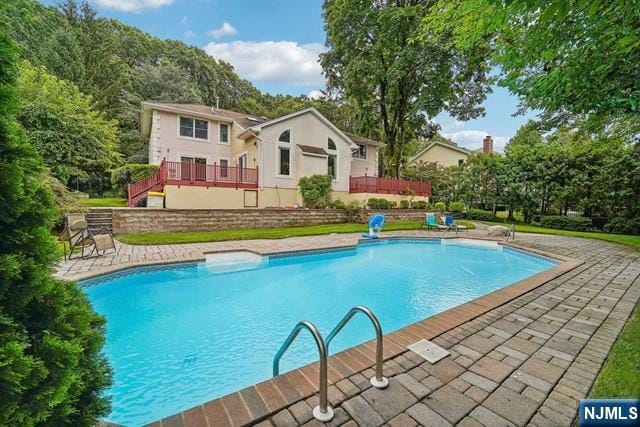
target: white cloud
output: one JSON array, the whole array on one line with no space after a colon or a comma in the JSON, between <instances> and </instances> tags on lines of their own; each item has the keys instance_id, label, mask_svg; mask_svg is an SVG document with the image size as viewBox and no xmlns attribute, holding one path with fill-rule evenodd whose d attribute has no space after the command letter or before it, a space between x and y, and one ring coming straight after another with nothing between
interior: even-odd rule
<instances>
[{"instance_id":1,"label":"white cloud","mask_svg":"<svg viewBox=\"0 0 640 427\"><path fill-rule=\"evenodd\" d=\"M174 0L93 0L93 3L101 7L127 12L133 12L145 9L155 9L172 4Z\"/></svg>"},{"instance_id":2,"label":"white cloud","mask_svg":"<svg viewBox=\"0 0 640 427\"><path fill-rule=\"evenodd\" d=\"M181 20L182 21L180 21L183 26L188 24L188 18L187 16L183 16Z\"/></svg>"},{"instance_id":3,"label":"white cloud","mask_svg":"<svg viewBox=\"0 0 640 427\"><path fill-rule=\"evenodd\" d=\"M322 91L318 90L313 90L308 93L307 97L311 99L321 99L325 97L325 95Z\"/></svg>"},{"instance_id":4,"label":"white cloud","mask_svg":"<svg viewBox=\"0 0 640 427\"><path fill-rule=\"evenodd\" d=\"M442 130L445 132L452 131L456 129L461 129L465 124L465 122L457 120L456 120L442 124Z\"/></svg>"},{"instance_id":5,"label":"white cloud","mask_svg":"<svg viewBox=\"0 0 640 427\"><path fill-rule=\"evenodd\" d=\"M183 38L186 39L193 39L197 37L197 34L191 30L189 29L183 33Z\"/></svg>"},{"instance_id":6,"label":"white cloud","mask_svg":"<svg viewBox=\"0 0 640 427\"><path fill-rule=\"evenodd\" d=\"M462 130L448 133L446 132L442 135L452 140L461 146L471 150L482 148L483 144L483 140L489 133L483 130ZM509 139L509 138L502 136L492 136L494 143L494 151L503 152L505 146Z\"/></svg>"},{"instance_id":7,"label":"white cloud","mask_svg":"<svg viewBox=\"0 0 640 427\"><path fill-rule=\"evenodd\" d=\"M237 34L237 29L227 22L225 21L219 28L212 30L210 30L208 34L212 36L213 38L218 39L224 36L233 35Z\"/></svg>"},{"instance_id":8,"label":"white cloud","mask_svg":"<svg viewBox=\"0 0 640 427\"><path fill-rule=\"evenodd\" d=\"M300 44L290 41L237 41L229 43L218 43L212 42L205 46L205 51L214 58L223 60L232 64L239 75L250 80L277 83L320 85L325 83L318 60L319 54L325 50L323 45L318 43L306 44Z\"/></svg>"}]
</instances>

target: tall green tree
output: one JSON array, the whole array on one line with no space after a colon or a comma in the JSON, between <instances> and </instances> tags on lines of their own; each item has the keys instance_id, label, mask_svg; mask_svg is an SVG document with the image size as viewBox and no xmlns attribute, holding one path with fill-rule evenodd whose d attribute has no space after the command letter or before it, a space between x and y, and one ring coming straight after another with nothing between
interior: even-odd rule
<instances>
[{"instance_id":1,"label":"tall green tree","mask_svg":"<svg viewBox=\"0 0 640 427\"><path fill-rule=\"evenodd\" d=\"M531 0L498 1L490 0L440 0L426 21L423 31L428 34L436 27L451 30L458 46L464 49L476 47L491 47L493 61L501 70L500 83L521 97L523 106L555 113L590 114L595 113L613 117L640 112L640 5L637 0L563 0L557 1Z\"/></svg>"},{"instance_id":2,"label":"tall green tree","mask_svg":"<svg viewBox=\"0 0 640 427\"><path fill-rule=\"evenodd\" d=\"M427 32L418 37L422 21L434 4L420 0L397 0L368 2L359 0L327 0L324 4L324 17L328 51L321 55L321 62L330 89L354 100L363 114L369 117L364 123L375 123L386 146L389 173L398 175L404 148L411 139L432 134L435 128L430 120L444 110L463 120L479 116L484 112L480 105L490 88L483 48L475 48L463 51L454 46L450 30Z\"/></svg>"},{"instance_id":3,"label":"tall green tree","mask_svg":"<svg viewBox=\"0 0 640 427\"><path fill-rule=\"evenodd\" d=\"M50 234L54 212L51 194L41 182L40 176L43 172L43 165L34 148L28 143L25 133L16 120L18 111L16 99L17 51L4 26L0 25L0 213L0 341L0 425L13 426L56 425L92 426L109 411L109 401L101 394L110 383L110 372L106 361L101 352L104 340L104 320L93 311L85 295L75 283L54 280L51 275L52 265L57 259L57 250Z\"/></svg>"},{"instance_id":4,"label":"tall green tree","mask_svg":"<svg viewBox=\"0 0 640 427\"><path fill-rule=\"evenodd\" d=\"M59 79L51 75L42 67L34 67L24 60L19 67L18 91L20 103L19 121L27 129L29 140L42 157L54 176L64 183L68 182L71 177L79 177L84 180L94 177L102 176L119 162L119 156L117 152L117 122L106 118L104 114L97 110L91 97L85 95L73 84Z\"/></svg>"}]
</instances>

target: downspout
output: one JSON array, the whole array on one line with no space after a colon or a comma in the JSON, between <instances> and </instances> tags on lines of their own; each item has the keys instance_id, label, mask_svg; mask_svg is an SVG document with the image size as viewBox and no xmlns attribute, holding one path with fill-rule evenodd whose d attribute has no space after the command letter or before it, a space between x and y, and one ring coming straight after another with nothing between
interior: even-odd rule
<instances>
[{"instance_id":1,"label":"downspout","mask_svg":"<svg viewBox=\"0 0 640 427\"><path fill-rule=\"evenodd\" d=\"M264 190L264 167L263 158L264 148L262 139L256 135L256 139L259 143L259 162L258 160L259 168L259 186L260 190Z\"/></svg>"}]
</instances>

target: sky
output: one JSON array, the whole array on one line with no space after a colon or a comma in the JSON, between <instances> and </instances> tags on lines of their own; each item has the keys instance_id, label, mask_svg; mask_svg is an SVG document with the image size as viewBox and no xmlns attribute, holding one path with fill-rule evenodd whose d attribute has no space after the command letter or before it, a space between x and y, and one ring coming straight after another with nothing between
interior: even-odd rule
<instances>
[{"instance_id":1,"label":"sky","mask_svg":"<svg viewBox=\"0 0 640 427\"><path fill-rule=\"evenodd\" d=\"M324 50L325 35L322 16L322 0L89 0L101 16L116 19L163 39L176 39L202 48L213 57L231 63L240 76L250 81L262 91L274 94L283 94L316 96L325 86L317 56ZM442 127L441 133L466 148L474 149L482 147L482 139L487 135L493 136L495 149L501 151L508 140L532 115L512 117L517 108L518 100L505 89L496 86L485 102L486 116L462 123L443 112L435 119ZM41 0L44 4L55 5L59 0Z\"/></svg>"}]
</instances>

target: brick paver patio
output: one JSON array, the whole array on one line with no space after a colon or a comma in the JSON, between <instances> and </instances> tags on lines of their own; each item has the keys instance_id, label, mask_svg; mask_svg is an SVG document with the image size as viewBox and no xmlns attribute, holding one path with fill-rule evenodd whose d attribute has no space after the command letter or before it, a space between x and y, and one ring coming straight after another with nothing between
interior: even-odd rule
<instances>
[{"instance_id":1,"label":"brick paver patio","mask_svg":"<svg viewBox=\"0 0 640 427\"><path fill-rule=\"evenodd\" d=\"M382 391L371 387L368 380L373 374L370 358L358 372L329 386L329 399L336 413L329 426L449 426L509 426L514 425L561 426L571 425L576 417L579 399L586 396L619 333L640 297L640 252L622 246L595 240L555 236L518 234L518 245L584 261L581 265L521 296L438 335L433 341L450 351L449 356L433 364L406 350L385 362L385 375L390 378L390 387ZM317 426L323 424L311 418L311 411L318 399L309 383L316 384L316 376L309 380L302 376L307 392L297 399L288 396L296 386L285 381L268 389L254 387L157 422L161 426L223 426L255 423L253 414L272 413L259 426ZM91 271L102 271L127 262L168 261L201 257L202 251L240 249L271 252L350 245L357 240L357 235L334 235L270 241L231 242L189 245L133 247L122 245L116 255L88 261L67 262L60 265L59 276L80 277ZM469 236L484 234L479 231Z\"/></svg>"}]
</instances>

